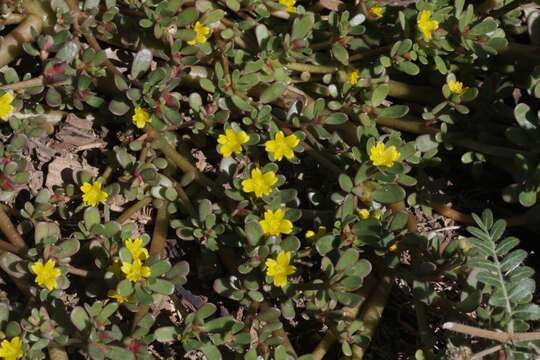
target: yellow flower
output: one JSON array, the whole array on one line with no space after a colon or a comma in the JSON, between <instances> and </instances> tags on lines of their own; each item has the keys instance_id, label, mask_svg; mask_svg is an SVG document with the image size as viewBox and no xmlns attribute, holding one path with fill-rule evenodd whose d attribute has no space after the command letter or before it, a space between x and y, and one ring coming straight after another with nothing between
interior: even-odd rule
<instances>
[{"instance_id":1,"label":"yellow flower","mask_svg":"<svg viewBox=\"0 0 540 360\"><path fill-rule=\"evenodd\" d=\"M317 232L315 233L316 232L312 230L308 230L305 234L305 238L308 240L312 241L316 241L320 238L326 234L327 230L325 226L319 226Z\"/></svg>"},{"instance_id":2,"label":"yellow flower","mask_svg":"<svg viewBox=\"0 0 540 360\"><path fill-rule=\"evenodd\" d=\"M287 283L287 276L296 273L296 266L290 265L291 257L291 252L287 252L281 251L278 255L276 260L272 259L267 259L265 263L267 268L266 275L273 278L273 282L275 286L280 287L284 287Z\"/></svg>"},{"instance_id":3,"label":"yellow flower","mask_svg":"<svg viewBox=\"0 0 540 360\"><path fill-rule=\"evenodd\" d=\"M285 212L282 208L275 211L267 210L264 214L264 219L259 221L261 227L265 235L278 235L282 233L285 234L291 234L293 227L292 221L285 219Z\"/></svg>"},{"instance_id":4,"label":"yellow flower","mask_svg":"<svg viewBox=\"0 0 540 360\"><path fill-rule=\"evenodd\" d=\"M225 157L230 157L232 153L240 154L242 150L242 145L249 141L249 135L244 131L235 131L231 128L225 129L225 134L219 135L217 142L221 145L217 151Z\"/></svg>"},{"instance_id":5,"label":"yellow flower","mask_svg":"<svg viewBox=\"0 0 540 360\"><path fill-rule=\"evenodd\" d=\"M130 298L126 297L123 296L119 294L114 290L110 289L109 291L108 289L107 296L110 298L114 299L120 304L127 302L130 302Z\"/></svg>"},{"instance_id":6,"label":"yellow flower","mask_svg":"<svg viewBox=\"0 0 540 360\"><path fill-rule=\"evenodd\" d=\"M290 13L296 13L296 9L295 4L296 4L296 0L279 0L279 4L280 4L285 7L286 7L286 11Z\"/></svg>"},{"instance_id":7,"label":"yellow flower","mask_svg":"<svg viewBox=\"0 0 540 360\"><path fill-rule=\"evenodd\" d=\"M196 21L194 28L195 33L196 31L196 36L194 39L187 42L190 45L195 45L199 43L206 43L207 41L207 36L210 32L210 31L209 27L204 26L203 24L198 21Z\"/></svg>"},{"instance_id":8,"label":"yellow flower","mask_svg":"<svg viewBox=\"0 0 540 360\"><path fill-rule=\"evenodd\" d=\"M375 166L382 166L391 167L400 158L400 154L397 150L395 146L391 146L385 149L385 143L380 142L373 146L370 150L370 159Z\"/></svg>"},{"instance_id":9,"label":"yellow flower","mask_svg":"<svg viewBox=\"0 0 540 360\"><path fill-rule=\"evenodd\" d=\"M141 238L137 238L133 240L129 239L125 240L124 244L126 248L130 251L131 255L134 260L137 259L145 260L149 257L148 250L142 246L142 242L143 242Z\"/></svg>"},{"instance_id":10,"label":"yellow flower","mask_svg":"<svg viewBox=\"0 0 540 360\"><path fill-rule=\"evenodd\" d=\"M132 117L132 121L136 126L136 127L141 129L145 127L146 124L151 122L151 115L144 109L139 106L137 106L134 111L134 115Z\"/></svg>"},{"instance_id":11,"label":"yellow flower","mask_svg":"<svg viewBox=\"0 0 540 360\"><path fill-rule=\"evenodd\" d=\"M369 218L370 214L369 210L364 208L365 209L362 209L358 210L358 216L361 218L359 219L365 220Z\"/></svg>"},{"instance_id":12,"label":"yellow flower","mask_svg":"<svg viewBox=\"0 0 540 360\"><path fill-rule=\"evenodd\" d=\"M432 38L432 32L439 28L439 23L436 21L431 19L432 12L428 10L422 10L419 14L417 20L417 26L421 33L425 41L430 41Z\"/></svg>"},{"instance_id":13,"label":"yellow flower","mask_svg":"<svg viewBox=\"0 0 540 360\"><path fill-rule=\"evenodd\" d=\"M378 19L383 17L383 11L382 7L376 6L371 8L370 8L369 12L376 18Z\"/></svg>"},{"instance_id":14,"label":"yellow flower","mask_svg":"<svg viewBox=\"0 0 540 360\"><path fill-rule=\"evenodd\" d=\"M23 357L23 346L22 341L19 336L14 336L11 341L3 340L0 345L0 357L6 360L15 360Z\"/></svg>"},{"instance_id":15,"label":"yellow flower","mask_svg":"<svg viewBox=\"0 0 540 360\"><path fill-rule=\"evenodd\" d=\"M398 242L393 243L388 249L391 252L396 252L398 249Z\"/></svg>"},{"instance_id":16,"label":"yellow flower","mask_svg":"<svg viewBox=\"0 0 540 360\"><path fill-rule=\"evenodd\" d=\"M144 266L140 259L136 259L131 263L122 263L121 270L126 276L127 280L134 282L136 282L147 277L151 275L151 270L149 266Z\"/></svg>"},{"instance_id":17,"label":"yellow flower","mask_svg":"<svg viewBox=\"0 0 540 360\"><path fill-rule=\"evenodd\" d=\"M108 193L101 190L101 186L102 186L100 182L97 181L92 184L85 182L83 184L80 188L83 194L82 198L84 203L89 206L94 206L100 203L105 203L108 197Z\"/></svg>"},{"instance_id":18,"label":"yellow flower","mask_svg":"<svg viewBox=\"0 0 540 360\"><path fill-rule=\"evenodd\" d=\"M247 193L254 192L256 197L260 197L268 195L272 192L272 187L278 180L277 175L272 171L270 171L263 173L260 168L256 168L251 171L251 178L242 181L243 191Z\"/></svg>"},{"instance_id":19,"label":"yellow flower","mask_svg":"<svg viewBox=\"0 0 540 360\"><path fill-rule=\"evenodd\" d=\"M7 92L0 96L0 119L7 121L9 117L14 110L12 103L14 99L14 96L9 92Z\"/></svg>"},{"instance_id":20,"label":"yellow flower","mask_svg":"<svg viewBox=\"0 0 540 360\"><path fill-rule=\"evenodd\" d=\"M282 131L279 131L275 136L274 140L266 141L265 146L265 150L269 153L271 153L276 161L281 161L284 156L289 160L294 159L294 148L300 143L300 139L294 134L292 134L286 137Z\"/></svg>"},{"instance_id":21,"label":"yellow flower","mask_svg":"<svg viewBox=\"0 0 540 360\"><path fill-rule=\"evenodd\" d=\"M354 86L355 85L357 84L359 79L359 75L358 71L354 70L348 74L348 80L350 84Z\"/></svg>"},{"instance_id":22,"label":"yellow flower","mask_svg":"<svg viewBox=\"0 0 540 360\"><path fill-rule=\"evenodd\" d=\"M464 93L467 88L465 87L464 89L463 84L464 83L457 81L449 81L447 84L451 93L454 94L460 95Z\"/></svg>"},{"instance_id":23,"label":"yellow flower","mask_svg":"<svg viewBox=\"0 0 540 360\"><path fill-rule=\"evenodd\" d=\"M60 269L57 268L54 260L50 259L44 264L41 259L33 263L31 267L32 272L36 275L35 279L35 283L42 287L44 287L51 291L57 288L57 279L61 273Z\"/></svg>"},{"instance_id":24,"label":"yellow flower","mask_svg":"<svg viewBox=\"0 0 540 360\"><path fill-rule=\"evenodd\" d=\"M371 214L371 216L373 219L380 220L382 216L381 211L379 210L374 210Z\"/></svg>"}]
</instances>

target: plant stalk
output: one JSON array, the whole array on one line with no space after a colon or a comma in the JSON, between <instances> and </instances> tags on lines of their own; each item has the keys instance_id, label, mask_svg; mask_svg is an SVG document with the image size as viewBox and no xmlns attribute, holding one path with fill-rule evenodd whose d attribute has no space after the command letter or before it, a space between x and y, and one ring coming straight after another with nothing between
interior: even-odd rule
<instances>
[{"instance_id":1,"label":"plant stalk","mask_svg":"<svg viewBox=\"0 0 540 360\"><path fill-rule=\"evenodd\" d=\"M116 220L118 223L122 224L129 220L134 214L143 208L151 203L153 199L151 196L147 196L139 200L134 204L125 210L124 211Z\"/></svg>"},{"instance_id":2,"label":"plant stalk","mask_svg":"<svg viewBox=\"0 0 540 360\"><path fill-rule=\"evenodd\" d=\"M0 207L0 229L4 234L10 243L15 246L18 251L27 247L23 239L15 227L6 213L3 207Z\"/></svg>"},{"instance_id":3,"label":"plant stalk","mask_svg":"<svg viewBox=\"0 0 540 360\"><path fill-rule=\"evenodd\" d=\"M167 233L169 225L169 218L167 209L168 205L168 202L165 202L158 210L155 222L154 229L149 251L150 255L154 255L159 258L163 258L163 254L165 249L167 237ZM137 325L142 318L144 318L150 309L150 305L141 305L138 310L134 315L132 327L132 331L134 331Z\"/></svg>"}]
</instances>

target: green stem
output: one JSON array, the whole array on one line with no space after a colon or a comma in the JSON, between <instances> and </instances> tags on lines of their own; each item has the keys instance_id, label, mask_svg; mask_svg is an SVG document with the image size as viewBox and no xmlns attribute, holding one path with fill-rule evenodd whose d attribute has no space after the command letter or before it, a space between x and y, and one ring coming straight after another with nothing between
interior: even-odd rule
<instances>
[{"instance_id":1,"label":"green stem","mask_svg":"<svg viewBox=\"0 0 540 360\"><path fill-rule=\"evenodd\" d=\"M182 186L177 182L175 182L175 188L177 192L179 201L184 208L191 217L196 217L197 213L189 197Z\"/></svg>"},{"instance_id":2,"label":"green stem","mask_svg":"<svg viewBox=\"0 0 540 360\"><path fill-rule=\"evenodd\" d=\"M195 174L195 181L200 184L209 187L218 197L224 197L223 190L218 187L213 181L203 174L187 159L182 155L162 137L158 135L156 131L147 125L146 130L150 137L156 139L155 144L159 150L163 153L170 163L181 170L185 173L191 172Z\"/></svg>"},{"instance_id":3,"label":"green stem","mask_svg":"<svg viewBox=\"0 0 540 360\"><path fill-rule=\"evenodd\" d=\"M343 317L349 320L353 321L357 317L360 310L362 306L368 298L372 291L375 286L376 282L373 276L370 276L364 285L357 293L359 300L354 306L348 307L343 308ZM337 342L338 338L332 330L328 330L322 339L318 344L311 354L314 360L319 360L323 359L326 354L336 342Z\"/></svg>"},{"instance_id":4,"label":"green stem","mask_svg":"<svg viewBox=\"0 0 540 360\"><path fill-rule=\"evenodd\" d=\"M44 86L46 85L43 76L40 76L35 78L14 83L3 85L0 86L0 89L5 90L19 90L31 88ZM70 84L72 80L64 80L64 81L53 84L55 85L63 85Z\"/></svg>"},{"instance_id":5,"label":"green stem","mask_svg":"<svg viewBox=\"0 0 540 360\"><path fill-rule=\"evenodd\" d=\"M134 204L125 210L124 211L116 220L118 223L122 224L129 220L134 214L152 202L153 198L151 196L147 196L139 200Z\"/></svg>"},{"instance_id":6,"label":"green stem","mask_svg":"<svg viewBox=\"0 0 540 360\"><path fill-rule=\"evenodd\" d=\"M422 348L424 355L427 360L430 360L434 358L433 350L434 340L432 335L432 331L429 327L426 315L426 308L425 304L415 299L415 309L417 320L419 337L420 337Z\"/></svg>"},{"instance_id":7,"label":"green stem","mask_svg":"<svg viewBox=\"0 0 540 360\"><path fill-rule=\"evenodd\" d=\"M331 66L318 65L298 63L289 63L284 66L290 70L302 72L316 73L320 74L324 74L336 72L338 69L337 67Z\"/></svg>"},{"instance_id":8,"label":"green stem","mask_svg":"<svg viewBox=\"0 0 540 360\"><path fill-rule=\"evenodd\" d=\"M426 86L412 85L392 80L388 80L389 90L389 96L408 101L416 102L420 103L425 104L435 103L443 100L440 90L432 87Z\"/></svg>"},{"instance_id":9,"label":"green stem","mask_svg":"<svg viewBox=\"0 0 540 360\"><path fill-rule=\"evenodd\" d=\"M499 18L505 14L515 9L529 1L530 0L515 0L511 2L489 13L489 15L495 18Z\"/></svg>"},{"instance_id":10,"label":"green stem","mask_svg":"<svg viewBox=\"0 0 540 360\"><path fill-rule=\"evenodd\" d=\"M470 139L454 137L452 137L447 140L452 144L472 150L478 152L488 155L505 158L513 158L517 154L525 154L526 152L515 149L508 148L485 144Z\"/></svg>"},{"instance_id":11,"label":"green stem","mask_svg":"<svg viewBox=\"0 0 540 360\"><path fill-rule=\"evenodd\" d=\"M30 14L26 18L26 19L7 35L3 39L0 46L0 67L3 67L19 57L22 52L22 45L25 43L33 42L35 39L34 33L38 35L43 31L43 21L39 16Z\"/></svg>"},{"instance_id":12,"label":"green stem","mask_svg":"<svg viewBox=\"0 0 540 360\"><path fill-rule=\"evenodd\" d=\"M367 303L360 316L360 319L364 326L361 335L368 338L368 343L362 346L354 345L352 347L353 354L352 359L362 359L365 354L365 350L369 347L369 343L377 328L381 318L388 299L394 284L394 279L390 276L386 276L380 280L379 286L375 289L374 293L370 296Z\"/></svg>"},{"instance_id":13,"label":"green stem","mask_svg":"<svg viewBox=\"0 0 540 360\"><path fill-rule=\"evenodd\" d=\"M377 125L387 127L398 130L404 131L415 134L436 134L440 129L433 128L426 126L425 122L417 120L417 119L411 116L403 116L405 117L395 119L385 118L376 118L375 121Z\"/></svg>"},{"instance_id":14,"label":"green stem","mask_svg":"<svg viewBox=\"0 0 540 360\"><path fill-rule=\"evenodd\" d=\"M6 26L7 25L12 25L21 23L25 18L26 16L22 14L11 13L0 19L0 25Z\"/></svg>"},{"instance_id":15,"label":"green stem","mask_svg":"<svg viewBox=\"0 0 540 360\"><path fill-rule=\"evenodd\" d=\"M158 210L155 222L154 229L149 251L151 255L157 256L159 258L163 258L163 254L166 246L167 234L169 226L169 218L167 209L168 205L167 200ZM148 313L150 306L148 305L142 305L135 314L133 319L132 330L134 330L141 319Z\"/></svg>"},{"instance_id":16,"label":"green stem","mask_svg":"<svg viewBox=\"0 0 540 360\"><path fill-rule=\"evenodd\" d=\"M355 54L350 56L349 61L352 62L363 61L368 60L374 57L385 53L390 51L391 47L390 45L386 46L385 46L378 48L368 50L361 53Z\"/></svg>"},{"instance_id":17,"label":"green stem","mask_svg":"<svg viewBox=\"0 0 540 360\"><path fill-rule=\"evenodd\" d=\"M0 241L0 251L6 251L17 254L20 252L20 249L14 245L12 243L1 240Z\"/></svg>"},{"instance_id":18,"label":"green stem","mask_svg":"<svg viewBox=\"0 0 540 360\"><path fill-rule=\"evenodd\" d=\"M3 207L0 207L0 229L5 235L10 243L14 246L19 250L26 248L26 245L23 239L15 227L6 213Z\"/></svg>"}]
</instances>

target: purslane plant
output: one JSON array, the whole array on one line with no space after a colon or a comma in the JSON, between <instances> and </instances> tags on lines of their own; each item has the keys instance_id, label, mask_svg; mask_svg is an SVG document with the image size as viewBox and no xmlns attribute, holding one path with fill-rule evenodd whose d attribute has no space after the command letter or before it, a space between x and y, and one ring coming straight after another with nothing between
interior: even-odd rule
<instances>
[{"instance_id":1,"label":"purslane plant","mask_svg":"<svg viewBox=\"0 0 540 360\"><path fill-rule=\"evenodd\" d=\"M391 357L445 358L457 344L476 356L534 354L536 335L528 323L538 319L532 269L522 265L528 254L513 236L500 240L507 229L489 213L471 217L447 206L449 202L466 211L492 205L512 225L534 224L538 217L536 203L539 188L537 149L538 75L534 28L526 34L525 2L518 0L481 2L436 0L391 5L381 1L293 0L148 0L60 1L28 0L1 3L0 98L0 205L0 263L6 288L0 295L0 357L8 360L53 358L142 359L204 355L207 359L313 359L345 357L384 357L374 344L384 309L397 291L406 292L416 320L411 324L417 340L401 349L397 341L387 347ZM459 222L476 223L467 240L416 225L434 210ZM435 339L430 328L443 328L436 315L443 309L446 329L500 343L476 342L448 333ZM497 200L533 209L514 217ZM52 165L53 158L65 164L62 173Z\"/></svg>"}]
</instances>

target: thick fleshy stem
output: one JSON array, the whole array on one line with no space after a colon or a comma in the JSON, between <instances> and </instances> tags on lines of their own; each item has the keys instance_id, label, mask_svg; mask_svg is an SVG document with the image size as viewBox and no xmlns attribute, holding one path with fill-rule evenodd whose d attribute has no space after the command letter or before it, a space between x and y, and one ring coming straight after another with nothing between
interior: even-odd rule
<instances>
[{"instance_id":1,"label":"thick fleshy stem","mask_svg":"<svg viewBox=\"0 0 540 360\"><path fill-rule=\"evenodd\" d=\"M24 249L26 245L23 239L10 219L6 213L3 207L0 207L0 229L5 235L8 240L12 245L16 247L17 250Z\"/></svg>"},{"instance_id":2,"label":"thick fleshy stem","mask_svg":"<svg viewBox=\"0 0 540 360\"><path fill-rule=\"evenodd\" d=\"M155 130L148 125L145 130L151 138L155 139L155 143L157 147L165 156L169 161L171 165L173 165L186 173L192 172L195 177L195 181L201 185L209 187L216 196L221 197L225 197L222 189L217 186L213 181L199 171L187 158L182 155L165 139L159 136Z\"/></svg>"},{"instance_id":3,"label":"thick fleshy stem","mask_svg":"<svg viewBox=\"0 0 540 360\"><path fill-rule=\"evenodd\" d=\"M236 273L239 263L239 259L235 253L229 248L221 248L218 253L221 261L227 270L232 273ZM283 340L283 344L288 350L288 351L296 356L296 352L290 341L287 333L284 328L274 331L274 335L281 337ZM267 309L271 306L267 302L263 302L259 305L261 309Z\"/></svg>"},{"instance_id":4,"label":"thick fleshy stem","mask_svg":"<svg viewBox=\"0 0 540 360\"><path fill-rule=\"evenodd\" d=\"M417 319L418 331L423 352L426 359L430 360L434 358L433 349L434 341L431 330L429 326L426 314L426 305L419 300L415 300L414 305Z\"/></svg>"},{"instance_id":5,"label":"thick fleshy stem","mask_svg":"<svg viewBox=\"0 0 540 360\"><path fill-rule=\"evenodd\" d=\"M12 13L7 15L0 19L0 25L6 26L7 25L12 25L21 23L26 17L25 15L21 14Z\"/></svg>"},{"instance_id":6,"label":"thick fleshy stem","mask_svg":"<svg viewBox=\"0 0 540 360\"><path fill-rule=\"evenodd\" d=\"M369 298L361 313L360 318L364 325L361 335L366 336L369 340L364 346L352 345L353 359L362 359L365 354L365 351L368 347L371 339L375 333L394 284L394 277L390 275L387 275L381 279L377 287ZM406 210L404 201L400 201L389 206L392 212L395 213L407 211L408 215L407 228L409 232L413 233L417 232L417 221L415 216Z\"/></svg>"},{"instance_id":7,"label":"thick fleshy stem","mask_svg":"<svg viewBox=\"0 0 540 360\"><path fill-rule=\"evenodd\" d=\"M361 308L368 298L370 294L375 286L376 282L374 277L370 276L364 285L357 293L359 300L354 306L346 307L343 310L343 316L349 320L355 320ZM314 360L319 360L323 359L326 354L335 343L337 342L338 338L332 330L328 330L322 339L318 344L311 354Z\"/></svg>"},{"instance_id":8,"label":"thick fleshy stem","mask_svg":"<svg viewBox=\"0 0 540 360\"><path fill-rule=\"evenodd\" d=\"M124 211L116 220L118 223L122 224L129 220L134 214L143 208L151 203L153 199L150 195L139 200L134 204L125 210Z\"/></svg>"},{"instance_id":9,"label":"thick fleshy stem","mask_svg":"<svg viewBox=\"0 0 540 360\"><path fill-rule=\"evenodd\" d=\"M152 239L149 250L150 255L153 255L162 258L165 249L167 237L167 233L169 225L169 218L167 209L168 205L168 202L165 202L158 210L155 222L153 234ZM135 330L137 325L142 318L148 313L150 306L148 305L142 305L135 314L133 320L132 326L132 330Z\"/></svg>"},{"instance_id":10,"label":"thick fleshy stem","mask_svg":"<svg viewBox=\"0 0 540 360\"><path fill-rule=\"evenodd\" d=\"M364 325L361 334L369 339L367 344L364 346L352 345L353 359L362 359L369 344L378 326L394 283L394 280L392 276L386 276L381 279L379 285L368 299L367 303L360 315L360 319Z\"/></svg>"},{"instance_id":11,"label":"thick fleshy stem","mask_svg":"<svg viewBox=\"0 0 540 360\"><path fill-rule=\"evenodd\" d=\"M0 47L0 67L3 67L19 57L22 51L22 44L31 42L35 40L34 34L39 34L43 29L43 23L40 17L36 15L28 15L25 20L21 23L5 37L4 37Z\"/></svg>"}]
</instances>

